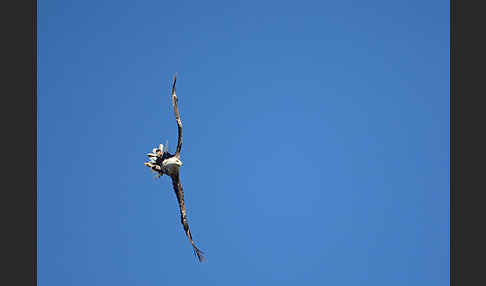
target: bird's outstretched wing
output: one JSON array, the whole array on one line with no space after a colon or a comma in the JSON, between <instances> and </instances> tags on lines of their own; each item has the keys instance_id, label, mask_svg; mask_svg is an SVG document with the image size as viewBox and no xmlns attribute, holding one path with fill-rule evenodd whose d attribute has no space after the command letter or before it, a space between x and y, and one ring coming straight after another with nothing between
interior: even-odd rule
<instances>
[{"instance_id":1,"label":"bird's outstretched wing","mask_svg":"<svg viewBox=\"0 0 486 286\"><path fill-rule=\"evenodd\" d=\"M179 112L178 109L178 99L176 95L176 76L175 74L174 78L171 96L173 106L178 128L178 140L177 147L175 155L178 158L180 158L180 154L182 142L182 125Z\"/></svg>"},{"instance_id":2,"label":"bird's outstretched wing","mask_svg":"<svg viewBox=\"0 0 486 286\"><path fill-rule=\"evenodd\" d=\"M194 251L197 256L199 261L202 262L204 259L203 252L197 248L192 238L191 232L190 231L186 214L186 210L184 200L184 194L181 182L180 181L179 173L177 171L177 174L173 174L171 177L174 190L176 194L180 208L181 222L184 228L184 230L192 246Z\"/></svg>"}]
</instances>

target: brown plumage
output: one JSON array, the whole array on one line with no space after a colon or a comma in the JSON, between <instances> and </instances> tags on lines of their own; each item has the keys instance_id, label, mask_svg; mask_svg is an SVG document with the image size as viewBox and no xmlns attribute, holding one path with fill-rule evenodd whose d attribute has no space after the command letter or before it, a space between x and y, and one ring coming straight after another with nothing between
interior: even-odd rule
<instances>
[{"instance_id":1,"label":"brown plumage","mask_svg":"<svg viewBox=\"0 0 486 286\"><path fill-rule=\"evenodd\" d=\"M178 128L178 140L177 147L175 155L178 158L180 158L180 154L182 143L182 125L179 112L178 109L178 99L176 95L176 76L174 76L174 80L172 90L171 97L177 124Z\"/></svg>"},{"instance_id":2,"label":"brown plumage","mask_svg":"<svg viewBox=\"0 0 486 286\"><path fill-rule=\"evenodd\" d=\"M179 174L179 167L183 165L180 159L180 154L182 143L182 125L178 108L178 100L176 94L176 76L174 76L174 81L173 83L171 97L178 128L178 140L176 153L172 155L168 151L164 151L162 145L159 145L159 148L155 148L152 153L146 154L150 157L150 162L146 162L145 165L151 168L152 171L156 172L158 177L159 177L165 174L171 177L173 188L178 200L182 225L187 236L199 261L202 262L204 259L203 252L198 248L194 242L190 231L186 213L186 209L184 199L184 194Z\"/></svg>"},{"instance_id":3,"label":"brown plumage","mask_svg":"<svg viewBox=\"0 0 486 286\"><path fill-rule=\"evenodd\" d=\"M180 209L181 222L184 228L184 230L192 246L194 251L197 256L199 261L202 262L204 259L203 252L197 248L197 247L194 242L190 231L186 214L186 210L184 200L184 194L182 186L178 172L176 173L178 174L172 174L171 176L173 187L177 197Z\"/></svg>"}]
</instances>

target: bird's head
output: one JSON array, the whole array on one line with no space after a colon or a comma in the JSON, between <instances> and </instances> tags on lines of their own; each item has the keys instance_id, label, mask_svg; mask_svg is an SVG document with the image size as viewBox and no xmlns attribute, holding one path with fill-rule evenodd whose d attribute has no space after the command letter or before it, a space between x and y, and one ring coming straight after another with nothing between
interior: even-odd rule
<instances>
[{"instance_id":1,"label":"bird's head","mask_svg":"<svg viewBox=\"0 0 486 286\"><path fill-rule=\"evenodd\" d=\"M175 165L176 163L179 167L183 165L181 160L177 158L175 158Z\"/></svg>"},{"instance_id":2,"label":"bird's head","mask_svg":"<svg viewBox=\"0 0 486 286\"><path fill-rule=\"evenodd\" d=\"M177 168L183 165L180 159L175 156L172 157L168 158L164 160L163 160L162 164L164 168L168 170L172 170L173 168Z\"/></svg>"}]
</instances>

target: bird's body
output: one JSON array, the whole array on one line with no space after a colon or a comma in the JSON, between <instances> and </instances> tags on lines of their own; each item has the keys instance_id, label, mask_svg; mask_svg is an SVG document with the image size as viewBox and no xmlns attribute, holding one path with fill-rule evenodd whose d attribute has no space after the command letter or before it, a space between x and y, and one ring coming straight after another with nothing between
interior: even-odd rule
<instances>
[{"instance_id":1,"label":"bird's body","mask_svg":"<svg viewBox=\"0 0 486 286\"><path fill-rule=\"evenodd\" d=\"M178 140L176 154L170 154L166 144L165 148L161 143L158 148L154 148L152 152L147 154L151 161L145 163L145 165L151 168L151 170L157 173L157 177L163 176L165 174L171 178L174 191L178 200L182 225L187 236L200 262L204 259L202 251L198 249L193 240L188 223L184 199L184 194L181 182L180 183L179 169L182 165L180 158L180 154L182 143L182 125L177 105L177 98L175 91L176 78L175 76L171 96L178 128Z\"/></svg>"}]
</instances>

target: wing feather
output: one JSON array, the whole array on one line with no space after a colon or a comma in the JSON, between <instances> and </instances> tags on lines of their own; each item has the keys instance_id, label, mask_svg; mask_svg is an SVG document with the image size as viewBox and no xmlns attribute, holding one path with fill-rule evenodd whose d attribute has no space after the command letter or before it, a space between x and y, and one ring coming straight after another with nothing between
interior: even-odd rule
<instances>
[{"instance_id":1,"label":"wing feather","mask_svg":"<svg viewBox=\"0 0 486 286\"><path fill-rule=\"evenodd\" d=\"M175 174L171 175L173 187L177 197L180 209L181 221L182 225L183 225L185 233L188 238L199 261L202 262L204 259L203 252L199 249L197 247L194 242L190 231L186 214L186 210L184 200L184 194L182 186L178 172Z\"/></svg>"},{"instance_id":2,"label":"wing feather","mask_svg":"<svg viewBox=\"0 0 486 286\"><path fill-rule=\"evenodd\" d=\"M173 106L178 128L178 140L177 147L175 155L178 158L180 158L180 155L182 143L182 125L178 108L178 99L176 95L176 76L174 76L174 78L171 96Z\"/></svg>"}]
</instances>

